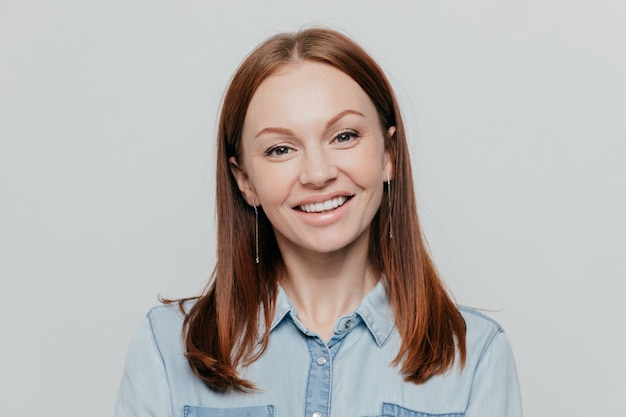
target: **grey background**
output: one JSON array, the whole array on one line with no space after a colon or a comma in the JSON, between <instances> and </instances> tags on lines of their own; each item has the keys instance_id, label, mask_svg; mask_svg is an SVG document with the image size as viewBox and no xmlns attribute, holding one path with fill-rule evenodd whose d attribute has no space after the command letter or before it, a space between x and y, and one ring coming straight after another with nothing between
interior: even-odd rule
<instances>
[{"instance_id":1,"label":"grey background","mask_svg":"<svg viewBox=\"0 0 626 417\"><path fill-rule=\"evenodd\" d=\"M434 257L452 293L460 303L487 309L507 330L516 355L527 416L621 415L626 382L624 319L626 176L626 4L622 1L307 1L22 1L0 1L0 416L110 416L129 338L159 294L175 298L199 293L214 264L214 140L216 113L228 79L242 58L260 41L277 32L314 24L336 27L356 39L382 64L398 92L409 129L422 218Z\"/></svg>"}]
</instances>

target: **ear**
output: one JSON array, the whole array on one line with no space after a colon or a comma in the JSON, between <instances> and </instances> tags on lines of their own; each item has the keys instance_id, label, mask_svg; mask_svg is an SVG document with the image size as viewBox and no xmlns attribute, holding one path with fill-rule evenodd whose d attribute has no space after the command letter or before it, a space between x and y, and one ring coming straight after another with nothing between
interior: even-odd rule
<instances>
[{"instance_id":1,"label":"ear","mask_svg":"<svg viewBox=\"0 0 626 417\"><path fill-rule=\"evenodd\" d=\"M255 203L258 207L259 203L259 200L250 183L249 178L247 174L240 165L237 161L235 157L229 157L229 166L232 173L237 183L238 187L247 203L252 207Z\"/></svg>"},{"instance_id":2,"label":"ear","mask_svg":"<svg viewBox=\"0 0 626 417\"><path fill-rule=\"evenodd\" d=\"M387 141L393 137L396 132L396 126L391 126L387 131L387 137L385 141L385 150L384 155L383 170L384 180L387 180L387 174L390 180L394 178L394 170L395 168L393 159L392 154L389 149L389 146L387 146Z\"/></svg>"}]
</instances>

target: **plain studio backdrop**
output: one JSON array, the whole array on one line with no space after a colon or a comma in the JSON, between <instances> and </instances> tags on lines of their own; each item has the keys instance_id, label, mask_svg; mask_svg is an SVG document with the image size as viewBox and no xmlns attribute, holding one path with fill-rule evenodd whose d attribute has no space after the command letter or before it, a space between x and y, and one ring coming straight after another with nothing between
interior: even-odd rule
<instances>
[{"instance_id":1,"label":"plain studio backdrop","mask_svg":"<svg viewBox=\"0 0 626 417\"><path fill-rule=\"evenodd\" d=\"M214 172L216 119L222 94L234 69L256 44L277 32L315 25L336 28L357 40L379 61L397 90L410 135L420 211L434 259L457 302L485 309L505 327L515 350L526 416L622 415L626 378L624 319L626 176L626 2L616 1L277 1L34 1L0 0L0 416L111 416L130 336L159 295L178 297L198 294L211 272L215 256Z\"/></svg>"}]
</instances>

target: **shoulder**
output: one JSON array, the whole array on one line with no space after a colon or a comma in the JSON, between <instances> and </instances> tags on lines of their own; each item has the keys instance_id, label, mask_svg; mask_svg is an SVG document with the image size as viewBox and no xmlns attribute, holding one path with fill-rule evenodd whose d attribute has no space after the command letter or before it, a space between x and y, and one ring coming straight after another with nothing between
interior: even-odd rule
<instances>
[{"instance_id":1,"label":"shoulder","mask_svg":"<svg viewBox=\"0 0 626 417\"><path fill-rule=\"evenodd\" d=\"M466 307L457 307L461 313L466 323L466 342L468 363L474 362L476 366L480 364L488 354L492 356L495 354L510 356L510 347L504 329L497 321L485 314L477 310Z\"/></svg>"},{"instance_id":2,"label":"shoulder","mask_svg":"<svg viewBox=\"0 0 626 417\"><path fill-rule=\"evenodd\" d=\"M155 347L161 356L180 351L182 344L182 339L183 325L185 317L184 311L188 311L194 302L185 302L182 309L178 302L174 303L156 306L150 309L146 315L144 321L144 326L149 334Z\"/></svg>"},{"instance_id":3,"label":"shoulder","mask_svg":"<svg viewBox=\"0 0 626 417\"><path fill-rule=\"evenodd\" d=\"M185 315L178 302L175 302L170 304L159 305L151 308L146 315L146 318L152 327L174 326L178 327L182 326ZM185 311L188 311L188 305L184 304Z\"/></svg>"},{"instance_id":4,"label":"shoulder","mask_svg":"<svg viewBox=\"0 0 626 417\"><path fill-rule=\"evenodd\" d=\"M473 308L462 306L457 306L464 319L469 330L470 326L474 330L490 333L499 333L503 331L502 326L497 321L485 314Z\"/></svg>"},{"instance_id":5,"label":"shoulder","mask_svg":"<svg viewBox=\"0 0 626 417\"><path fill-rule=\"evenodd\" d=\"M177 302L155 306L150 309L146 315L146 319L149 323L151 328L155 331L162 331L181 330L186 316L195 303L195 300L188 300L181 303Z\"/></svg>"}]
</instances>

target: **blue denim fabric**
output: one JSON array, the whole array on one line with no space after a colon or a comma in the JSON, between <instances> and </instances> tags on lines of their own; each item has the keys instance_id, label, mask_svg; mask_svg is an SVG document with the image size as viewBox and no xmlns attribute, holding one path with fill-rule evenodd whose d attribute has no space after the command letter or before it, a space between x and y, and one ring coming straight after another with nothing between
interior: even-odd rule
<instances>
[{"instance_id":1,"label":"blue denim fabric","mask_svg":"<svg viewBox=\"0 0 626 417\"><path fill-rule=\"evenodd\" d=\"M116 405L116 417L146 416L197 417L500 417L517 417L522 415L517 376L512 352L505 334L498 324L486 316L471 309L460 308L467 325L467 361L463 370L456 364L452 369L419 385L405 382L397 367L391 366L401 341L395 328L392 311L382 285L378 286L364 298L354 314L340 318L331 340L325 341L303 326L284 292L279 292L267 350L255 363L241 370L241 376L256 383L260 391L249 393L232 392L220 393L209 388L194 375L185 359L181 331L183 317L176 306L159 306L151 310L139 327L131 343Z\"/></svg>"}]
</instances>

